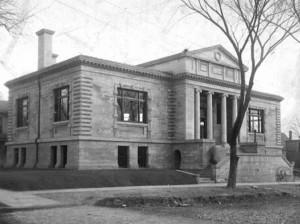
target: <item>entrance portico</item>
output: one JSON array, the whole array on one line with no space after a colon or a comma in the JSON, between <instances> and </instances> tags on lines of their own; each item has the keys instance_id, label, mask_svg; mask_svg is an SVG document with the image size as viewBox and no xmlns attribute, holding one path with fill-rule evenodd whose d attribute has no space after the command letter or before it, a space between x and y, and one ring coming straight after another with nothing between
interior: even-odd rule
<instances>
[{"instance_id":1,"label":"entrance portico","mask_svg":"<svg viewBox=\"0 0 300 224\"><path fill-rule=\"evenodd\" d=\"M228 131L232 126L236 118L237 114L237 96L233 94L223 93L198 88L194 88L194 140L204 139L215 140L217 144L221 144L223 145L227 144L228 135ZM231 114L228 114L228 110L230 110Z\"/></svg>"}]
</instances>

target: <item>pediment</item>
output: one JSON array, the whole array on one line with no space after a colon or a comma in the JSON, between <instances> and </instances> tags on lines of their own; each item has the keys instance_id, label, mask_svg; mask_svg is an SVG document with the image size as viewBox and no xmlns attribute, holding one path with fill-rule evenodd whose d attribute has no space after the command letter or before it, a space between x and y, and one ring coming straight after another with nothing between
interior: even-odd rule
<instances>
[{"instance_id":1,"label":"pediment","mask_svg":"<svg viewBox=\"0 0 300 224\"><path fill-rule=\"evenodd\" d=\"M230 67L239 68L238 65L238 60L227 50L221 45L218 45L214 46L200 49L198 50L190 51L189 54L194 57L209 61L213 63L219 64L226 65Z\"/></svg>"}]
</instances>

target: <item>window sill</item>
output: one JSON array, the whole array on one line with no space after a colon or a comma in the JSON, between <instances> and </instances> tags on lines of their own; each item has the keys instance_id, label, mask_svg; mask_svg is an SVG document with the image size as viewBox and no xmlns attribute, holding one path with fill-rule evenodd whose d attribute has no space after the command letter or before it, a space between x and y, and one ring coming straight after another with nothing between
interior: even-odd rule
<instances>
[{"instance_id":1,"label":"window sill","mask_svg":"<svg viewBox=\"0 0 300 224\"><path fill-rule=\"evenodd\" d=\"M128 122L117 121L117 125L128 126L132 126L147 127L148 125L148 123L142 123Z\"/></svg>"},{"instance_id":2,"label":"window sill","mask_svg":"<svg viewBox=\"0 0 300 224\"><path fill-rule=\"evenodd\" d=\"M16 131L18 131L27 130L28 128L28 126L23 126L21 127L16 127Z\"/></svg>"},{"instance_id":3,"label":"window sill","mask_svg":"<svg viewBox=\"0 0 300 224\"><path fill-rule=\"evenodd\" d=\"M67 121L61 121L53 122L53 126L65 126L69 125L69 120L65 120Z\"/></svg>"},{"instance_id":4,"label":"window sill","mask_svg":"<svg viewBox=\"0 0 300 224\"><path fill-rule=\"evenodd\" d=\"M257 132L256 131L256 135L264 135L264 133ZM248 132L249 134L254 135L255 133L255 132Z\"/></svg>"}]
</instances>

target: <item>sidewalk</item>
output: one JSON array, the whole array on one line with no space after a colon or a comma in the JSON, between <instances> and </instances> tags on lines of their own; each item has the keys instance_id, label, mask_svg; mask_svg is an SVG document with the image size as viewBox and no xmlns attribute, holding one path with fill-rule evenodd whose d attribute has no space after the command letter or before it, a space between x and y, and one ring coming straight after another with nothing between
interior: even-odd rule
<instances>
[{"instance_id":1,"label":"sidewalk","mask_svg":"<svg viewBox=\"0 0 300 224\"><path fill-rule=\"evenodd\" d=\"M122 197L192 197L206 195L207 192L213 195L224 194L224 188L227 183L206 183L205 184L179 185L144 186L117 187L95 188L66 189L56 190L29 191L17 192L0 189L0 202L7 205L11 209L20 209L41 208L58 207L72 205L78 205L91 199L90 203L103 198ZM280 185L300 185L300 181L295 182L269 183L240 183L236 186L267 186L272 187ZM234 191L239 194L239 187ZM255 187L251 191L247 189L247 193L251 193Z\"/></svg>"},{"instance_id":2,"label":"sidewalk","mask_svg":"<svg viewBox=\"0 0 300 224\"><path fill-rule=\"evenodd\" d=\"M11 208L18 209L31 208L52 207L56 207L61 205L61 203L57 201L41 197L30 193L24 192L17 192L0 189L0 202L6 205ZM6 207L5 207L3 208L8 208Z\"/></svg>"}]
</instances>

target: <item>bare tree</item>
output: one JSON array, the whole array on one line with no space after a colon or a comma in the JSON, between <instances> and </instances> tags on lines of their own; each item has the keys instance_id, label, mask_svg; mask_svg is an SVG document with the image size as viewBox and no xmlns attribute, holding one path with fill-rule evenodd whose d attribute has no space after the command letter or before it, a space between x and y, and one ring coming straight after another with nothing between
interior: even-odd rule
<instances>
[{"instance_id":1,"label":"bare tree","mask_svg":"<svg viewBox=\"0 0 300 224\"><path fill-rule=\"evenodd\" d=\"M18 28L25 20L29 18L29 13L25 12L18 7L17 2L13 0L0 0L0 27L4 28L5 29L10 33L14 33Z\"/></svg>"},{"instance_id":2,"label":"bare tree","mask_svg":"<svg viewBox=\"0 0 300 224\"><path fill-rule=\"evenodd\" d=\"M299 22L300 22L300 1L298 0L291 0L292 10L294 11L295 15Z\"/></svg>"},{"instance_id":3,"label":"bare tree","mask_svg":"<svg viewBox=\"0 0 300 224\"><path fill-rule=\"evenodd\" d=\"M248 107L254 82L255 75L261 65L265 60L274 50L274 49L290 36L296 39L295 35L299 30L298 22L294 12L291 10L292 6L290 0L180 0L186 7L211 23L222 32L230 43L234 50L237 58L241 77L240 94L238 104L238 113L232 129L229 142L230 148L230 166L227 187L236 188L237 167L239 158L237 155L237 140L244 117ZM246 83L245 69L244 62L246 59L250 61L249 72L250 76Z\"/></svg>"}]
</instances>

